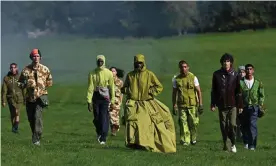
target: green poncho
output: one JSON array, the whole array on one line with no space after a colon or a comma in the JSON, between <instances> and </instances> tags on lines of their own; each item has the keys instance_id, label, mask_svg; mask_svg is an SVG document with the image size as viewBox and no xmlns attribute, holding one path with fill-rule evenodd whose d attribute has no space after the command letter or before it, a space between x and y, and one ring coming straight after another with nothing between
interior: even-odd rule
<instances>
[{"instance_id":1,"label":"green poncho","mask_svg":"<svg viewBox=\"0 0 276 166\"><path fill-rule=\"evenodd\" d=\"M176 140L174 122L168 107L156 99L155 98L163 89L162 85L157 78L154 73L146 69L145 59L143 55L136 55L134 61L143 62L144 66L141 71L135 70L127 74L126 80L122 89L122 93L126 94L127 98L126 106L125 110L126 130L126 145L139 145L145 148L150 151L155 152L166 152L164 153L176 152Z\"/></svg>"}]
</instances>

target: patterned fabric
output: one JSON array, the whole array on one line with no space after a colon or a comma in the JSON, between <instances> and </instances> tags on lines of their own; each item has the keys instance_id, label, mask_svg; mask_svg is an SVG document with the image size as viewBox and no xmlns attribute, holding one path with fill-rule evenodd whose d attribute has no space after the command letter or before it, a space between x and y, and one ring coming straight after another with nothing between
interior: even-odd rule
<instances>
[{"instance_id":1,"label":"patterned fabric","mask_svg":"<svg viewBox=\"0 0 276 166\"><path fill-rule=\"evenodd\" d=\"M48 92L46 88L52 86L53 82L51 73L49 69L45 66L41 64L38 65L36 71L34 68L32 64L26 66L21 73L19 80L21 82L24 84L27 91L26 94L26 100L30 102L35 102L37 98L44 94L48 94Z\"/></svg>"},{"instance_id":2,"label":"patterned fabric","mask_svg":"<svg viewBox=\"0 0 276 166\"><path fill-rule=\"evenodd\" d=\"M122 96L122 94L120 89L123 87L123 81L116 77L114 80L115 86L115 103L113 107L114 108L110 108L110 123L111 125L115 125L119 127L120 112L122 101L121 102Z\"/></svg>"},{"instance_id":3,"label":"patterned fabric","mask_svg":"<svg viewBox=\"0 0 276 166\"><path fill-rule=\"evenodd\" d=\"M191 141L196 141L197 135L197 129L199 122L199 118L196 114L197 110L195 106L191 107L188 108L186 107L184 108L180 108L179 117L180 132L180 136L181 142L186 142L184 143L190 144Z\"/></svg>"},{"instance_id":4,"label":"patterned fabric","mask_svg":"<svg viewBox=\"0 0 276 166\"><path fill-rule=\"evenodd\" d=\"M263 84L260 80L256 79L254 79L254 82L252 87L251 88L251 89L248 88L245 82L245 78L243 78L240 82L242 92L243 106L245 107L249 105L262 105L264 104L265 96L264 88Z\"/></svg>"}]
</instances>

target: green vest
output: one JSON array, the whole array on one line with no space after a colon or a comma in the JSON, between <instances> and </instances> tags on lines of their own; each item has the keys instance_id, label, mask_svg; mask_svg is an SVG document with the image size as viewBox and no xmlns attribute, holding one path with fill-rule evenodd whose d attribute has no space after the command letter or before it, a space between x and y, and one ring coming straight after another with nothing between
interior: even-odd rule
<instances>
[{"instance_id":1,"label":"green vest","mask_svg":"<svg viewBox=\"0 0 276 166\"><path fill-rule=\"evenodd\" d=\"M180 73L179 75L175 77L177 90L177 105L180 107L184 107L195 106L197 105L196 100L196 95L195 91L194 78L195 78L194 74L189 72L187 76L182 76Z\"/></svg>"},{"instance_id":2,"label":"green vest","mask_svg":"<svg viewBox=\"0 0 276 166\"><path fill-rule=\"evenodd\" d=\"M243 78L240 82L240 84L242 92L243 104L244 106L253 105L257 105L261 104L262 100L264 97L262 85L260 81L254 78L254 82L250 90L249 88L248 88Z\"/></svg>"}]
</instances>

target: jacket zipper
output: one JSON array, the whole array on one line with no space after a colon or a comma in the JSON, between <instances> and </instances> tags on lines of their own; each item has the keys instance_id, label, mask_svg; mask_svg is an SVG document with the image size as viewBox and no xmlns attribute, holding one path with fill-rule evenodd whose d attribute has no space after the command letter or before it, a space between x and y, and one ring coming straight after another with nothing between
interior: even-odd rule
<instances>
[{"instance_id":1,"label":"jacket zipper","mask_svg":"<svg viewBox=\"0 0 276 166\"><path fill-rule=\"evenodd\" d=\"M15 84L14 77L12 77L12 81L13 89L13 94L15 94L15 89L14 82Z\"/></svg>"}]
</instances>

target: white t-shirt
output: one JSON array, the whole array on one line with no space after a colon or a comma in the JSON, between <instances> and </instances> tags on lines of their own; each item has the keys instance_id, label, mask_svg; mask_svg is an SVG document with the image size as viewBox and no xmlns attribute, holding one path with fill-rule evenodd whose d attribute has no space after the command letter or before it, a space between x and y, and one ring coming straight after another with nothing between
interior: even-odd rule
<instances>
[{"instance_id":1,"label":"white t-shirt","mask_svg":"<svg viewBox=\"0 0 276 166\"><path fill-rule=\"evenodd\" d=\"M195 75L194 80L194 86L199 86L199 82L197 77ZM175 77L177 76L174 76L172 80L173 86L173 88L177 88L176 83Z\"/></svg>"},{"instance_id":2,"label":"white t-shirt","mask_svg":"<svg viewBox=\"0 0 276 166\"><path fill-rule=\"evenodd\" d=\"M244 81L248 88L251 89L253 85L254 81L254 78L250 80L244 79Z\"/></svg>"}]
</instances>

